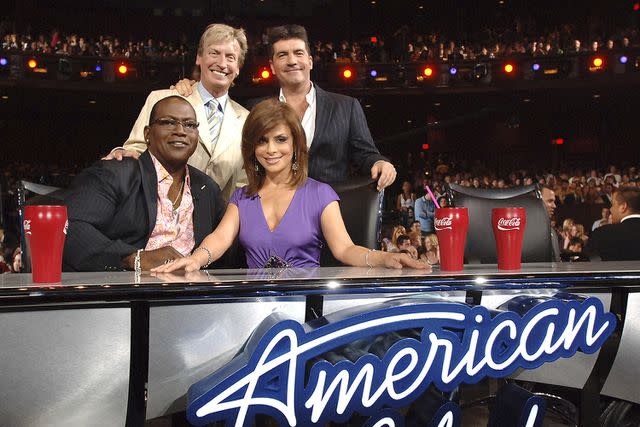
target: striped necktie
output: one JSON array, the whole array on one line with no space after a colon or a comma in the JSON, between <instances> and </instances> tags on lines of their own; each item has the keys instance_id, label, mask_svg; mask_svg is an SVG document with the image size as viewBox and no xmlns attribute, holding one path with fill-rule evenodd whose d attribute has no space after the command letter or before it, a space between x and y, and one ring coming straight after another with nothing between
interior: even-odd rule
<instances>
[{"instance_id":1,"label":"striped necktie","mask_svg":"<svg viewBox=\"0 0 640 427\"><path fill-rule=\"evenodd\" d=\"M219 135L222 122L223 114L221 107L218 101L212 98L208 103L207 120L211 137L211 143L212 151L215 146Z\"/></svg>"}]
</instances>

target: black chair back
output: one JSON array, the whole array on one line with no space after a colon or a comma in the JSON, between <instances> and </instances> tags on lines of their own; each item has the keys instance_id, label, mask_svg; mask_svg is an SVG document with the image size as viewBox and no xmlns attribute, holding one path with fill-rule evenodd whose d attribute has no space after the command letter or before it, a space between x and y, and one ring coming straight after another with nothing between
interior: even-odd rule
<instances>
[{"instance_id":1,"label":"black chair back","mask_svg":"<svg viewBox=\"0 0 640 427\"><path fill-rule=\"evenodd\" d=\"M536 185L517 187L506 189L477 189L450 184L449 197L455 207L467 207L469 216L469 227L465 247L465 263L472 264L492 264L497 263L495 240L491 224L491 209L499 207L524 207L526 211L526 226L523 243L522 254L522 262L550 262L555 260L552 248L550 223L546 208Z\"/></svg>"},{"instance_id":2,"label":"black chair back","mask_svg":"<svg viewBox=\"0 0 640 427\"><path fill-rule=\"evenodd\" d=\"M340 208L346 228L353 242L358 245L373 249L379 247L382 212L382 206L384 191L378 192L376 188L376 182L367 177L357 177L344 182L331 185L340 198ZM332 255L326 243L321 254L320 266L334 266L341 265Z\"/></svg>"}]
</instances>

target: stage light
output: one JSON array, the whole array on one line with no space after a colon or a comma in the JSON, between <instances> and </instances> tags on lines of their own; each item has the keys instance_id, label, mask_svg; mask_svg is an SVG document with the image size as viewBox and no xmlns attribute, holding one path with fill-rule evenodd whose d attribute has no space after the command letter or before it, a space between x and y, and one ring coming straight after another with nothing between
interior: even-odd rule
<instances>
[{"instance_id":1,"label":"stage light","mask_svg":"<svg viewBox=\"0 0 640 427\"><path fill-rule=\"evenodd\" d=\"M342 71L342 75L344 79L351 79L353 75L353 74L352 70L347 68Z\"/></svg>"},{"instance_id":2,"label":"stage light","mask_svg":"<svg viewBox=\"0 0 640 427\"><path fill-rule=\"evenodd\" d=\"M1 58L0 59L0 66L5 66L9 63L8 62L7 58L3 57Z\"/></svg>"},{"instance_id":3,"label":"stage light","mask_svg":"<svg viewBox=\"0 0 640 427\"><path fill-rule=\"evenodd\" d=\"M378 38L376 36L372 36L370 39L370 42L374 44L378 42Z\"/></svg>"},{"instance_id":4,"label":"stage light","mask_svg":"<svg viewBox=\"0 0 640 427\"><path fill-rule=\"evenodd\" d=\"M427 66L423 70L423 75L426 77L430 77L432 76L434 71L433 70L432 68ZM454 72L453 74L455 74Z\"/></svg>"},{"instance_id":5,"label":"stage light","mask_svg":"<svg viewBox=\"0 0 640 427\"><path fill-rule=\"evenodd\" d=\"M430 144L426 143L422 145L422 149L424 150L428 150L429 149L429 145Z\"/></svg>"},{"instance_id":6,"label":"stage light","mask_svg":"<svg viewBox=\"0 0 640 427\"><path fill-rule=\"evenodd\" d=\"M624 55L619 58L619 62L622 64L626 64L628 60L628 57Z\"/></svg>"},{"instance_id":7,"label":"stage light","mask_svg":"<svg viewBox=\"0 0 640 427\"><path fill-rule=\"evenodd\" d=\"M261 78L265 80L270 79L271 75L271 72L267 69L263 69L260 74Z\"/></svg>"},{"instance_id":8,"label":"stage light","mask_svg":"<svg viewBox=\"0 0 640 427\"><path fill-rule=\"evenodd\" d=\"M370 71L370 76L372 77L376 77L378 74L376 70L374 69Z\"/></svg>"},{"instance_id":9,"label":"stage light","mask_svg":"<svg viewBox=\"0 0 640 427\"><path fill-rule=\"evenodd\" d=\"M504 70L507 74L511 74L515 69L514 65L510 63L506 63L503 68Z\"/></svg>"},{"instance_id":10,"label":"stage light","mask_svg":"<svg viewBox=\"0 0 640 427\"><path fill-rule=\"evenodd\" d=\"M95 71L97 72L101 72L102 68L100 65L96 65L95 67Z\"/></svg>"},{"instance_id":11,"label":"stage light","mask_svg":"<svg viewBox=\"0 0 640 427\"><path fill-rule=\"evenodd\" d=\"M563 145L565 141L564 138L555 138L553 139L552 140L552 144L555 145Z\"/></svg>"},{"instance_id":12,"label":"stage light","mask_svg":"<svg viewBox=\"0 0 640 427\"><path fill-rule=\"evenodd\" d=\"M603 59L599 57L597 57L592 60L593 67L598 67L598 68L602 66L604 63Z\"/></svg>"},{"instance_id":13,"label":"stage light","mask_svg":"<svg viewBox=\"0 0 640 427\"><path fill-rule=\"evenodd\" d=\"M122 64L118 67L118 71L121 75L125 75L128 71L128 67L126 65Z\"/></svg>"},{"instance_id":14,"label":"stage light","mask_svg":"<svg viewBox=\"0 0 640 427\"><path fill-rule=\"evenodd\" d=\"M453 67L451 67L449 71L452 76L455 75L456 75L457 71L458 71L457 68Z\"/></svg>"},{"instance_id":15,"label":"stage light","mask_svg":"<svg viewBox=\"0 0 640 427\"><path fill-rule=\"evenodd\" d=\"M640 10L640 3L635 3L633 6L633 10L636 11Z\"/></svg>"},{"instance_id":16,"label":"stage light","mask_svg":"<svg viewBox=\"0 0 640 427\"><path fill-rule=\"evenodd\" d=\"M538 71L540 68L540 64L536 63L534 63L532 67L533 71Z\"/></svg>"},{"instance_id":17,"label":"stage light","mask_svg":"<svg viewBox=\"0 0 640 427\"><path fill-rule=\"evenodd\" d=\"M27 64L29 68L34 69L37 67L37 61L35 59L32 59L28 60Z\"/></svg>"}]
</instances>

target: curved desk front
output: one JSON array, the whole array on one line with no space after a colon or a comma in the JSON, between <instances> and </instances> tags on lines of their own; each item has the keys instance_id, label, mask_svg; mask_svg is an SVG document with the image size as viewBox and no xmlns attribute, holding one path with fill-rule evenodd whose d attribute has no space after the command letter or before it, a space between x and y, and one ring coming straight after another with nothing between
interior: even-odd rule
<instances>
[{"instance_id":1,"label":"curved desk front","mask_svg":"<svg viewBox=\"0 0 640 427\"><path fill-rule=\"evenodd\" d=\"M581 426L597 422L598 399L601 394L640 404L640 273L640 263L610 262L565 264L527 264L519 272L503 272L490 265L467 266L463 272L453 273L356 268L323 268L304 270L211 270L187 274L141 275L130 273L65 273L60 285L37 285L30 282L31 275L1 275L0 280L0 424L12 426L57 425L141 425L147 420L185 410L188 387L227 364L240 351L258 324L275 311L301 323L343 310L398 298L420 302L436 298L494 309L519 295L550 296L559 292L596 297L618 318L618 331L594 354L577 353L572 357L545 364L534 370L520 370L510 376L523 380L581 389Z\"/></svg>"}]
</instances>

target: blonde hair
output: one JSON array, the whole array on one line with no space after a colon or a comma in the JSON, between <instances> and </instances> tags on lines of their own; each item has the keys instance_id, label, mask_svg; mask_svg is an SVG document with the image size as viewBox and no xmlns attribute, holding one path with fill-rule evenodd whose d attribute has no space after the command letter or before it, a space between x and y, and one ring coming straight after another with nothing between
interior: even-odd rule
<instances>
[{"instance_id":1,"label":"blonde hair","mask_svg":"<svg viewBox=\"0 0 640 427\"><path fill-rule=\"evenodd\" d=\"M406 230L404 226L400 225L396 226L395 226L392 233L392 237L391 241L393 245L397 246L397 238L401 235L406 234Z\"/></svg>"},{"instance_id":2,"label":"blonde hair","mask_svg":"<svg viewBox=\"0 0 640 427\"><path fill-rule=\"evenodd\" d=\"M238 43L240 50L238 61L239 67L242 67L248 48L247 36L244 29L240 28L236 28L223 24L215 23L217 24L211 24L206 28L201 37L198 46L197 54L202 57L205 47L215 43L233 41L234 39Z\"/></svg>"}]
</instances>

